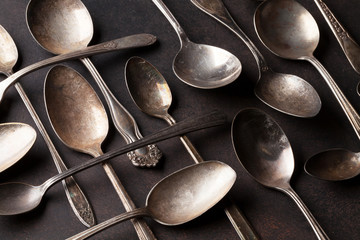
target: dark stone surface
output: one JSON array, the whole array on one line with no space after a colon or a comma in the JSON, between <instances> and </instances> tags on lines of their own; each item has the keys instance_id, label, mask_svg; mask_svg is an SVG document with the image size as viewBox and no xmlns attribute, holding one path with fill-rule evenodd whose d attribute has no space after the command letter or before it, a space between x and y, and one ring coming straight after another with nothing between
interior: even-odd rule
<instances>
[{"instance_id":1,"label":"dark stone surface","mask_svg":"<svg viewBox=\"0 0 360 240\"><path fill-rule=\"evenodd\" d=\"M167 80L171 88L174 100L170 113L178 121L212 109L221 109L226 113L229 123L225 126L189 134L191 140L205 159L223 161L232 166L238 173L238 179L230 194L246 215L262 239L277 240L317 239L304 217L291 199L281 193L261 186L250 178L238 162L231 146L230 123L235 114L241 109L248 107L257 107L270 114L283 128L291 142L295 157L296 167L292 180L292 185L332 240L360 239L359 216L360 183L358 177L349 181L333 183L318 180L306 175L303 169L304 162L315 153L334 147L360 151L359 142L345 116L319 73L307 62L280 59L269 52L257 38L252 21L253 13L259 3L255 1L223 0L239 25L264 55L270 66L276 71L295 74L309 81L317 90L322 100L323 106L319 115L311 119L303 119L287 116L266 106L253 95L253 88L257 79L256 64L250 52L240 40L223 26L200 11L188 1L165 1L192 41L221 47L231 51L243 62L243 72L236 82L222 88L211 90L199 90L186 85L177 79L171 68L172 60L179 48L179 42L173 29L152 1L130 0L126 1L104 0L84 0L93 19L95 31L93 44L136 33L152 33L158 37L158 43L151 47L129 51L112 53L91 57L94 63L114 94L136 119L144 136L167 126L165 122L148 116L138 110L127 92L124 80L124 66L127 59L135 55L143 57L157 67ZM86 229L74 215L68 204L62 186L58 184L49 190L39 208L27 214L9 217L0 217L0 239L64 239ZM148 192L154 184L163 177L180 168L193 163L178 139L172 139L158 144L165 156L159 167L147 170L133 167L125 156L117 157L111 161L122 182L137 206L143 206ZM355 108L360 110L359 97L354 90L360 78L352 69L314 2L310 0L301 0L302 4L311 12L319 24L321 39L315 55L328 70ZM213 239L239 239L221 208L217 206L199 218L189 223L174 227L163 226L149 219L149 224L158 239L204 240ZM14 71L52 55L37 45L27 29L25 15L27 1L11 0L1 0L0 5L0 22L12 36L19 50L19 60ZM123 207L100 166L96 166L75 176L92 203L98 223L124 211ZM21 181L37 185L56 174L56 170L43 140L39 134L35 145L23 159L11 168L0 174L0 182ZM43 98L43 82L49 67L27 75L21 81L24 87L62 157L68 166L74 166L91 157L68 149L58 140L47 119ZM360 29L358 21L360 8L359 0L326 0L327 4L355 39L360 43ZM24 122L36 127L16 92L12 87L0 106L0 122ZM129 221L115 226L93 237L92 239L138 239ZM112 125L108 137L102 146L105 152L125 144ZM103 99L91 76L79 62L72 61L65 64L73 67L85 76Z\"/></svg>"}]
</instances>

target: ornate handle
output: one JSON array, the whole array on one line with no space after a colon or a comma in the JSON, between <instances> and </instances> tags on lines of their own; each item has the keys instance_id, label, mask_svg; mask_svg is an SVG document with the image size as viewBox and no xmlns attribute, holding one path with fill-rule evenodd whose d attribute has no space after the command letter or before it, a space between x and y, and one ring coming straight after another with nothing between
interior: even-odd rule
<instances>
[{"instance_id":1,"label":"ornate handle","mask_svg":"<svg viewBox=\"0 0 360 240\"><path fill-rule=\"evenodd\" d=\"M354 69L356 72L360 74L360 47L353 39L349 34L344 28L324 2L321 0L314 0L319 9L326 20L329 26L337 39L347 58L351 65Z\"/></svg>"}]
</instances>

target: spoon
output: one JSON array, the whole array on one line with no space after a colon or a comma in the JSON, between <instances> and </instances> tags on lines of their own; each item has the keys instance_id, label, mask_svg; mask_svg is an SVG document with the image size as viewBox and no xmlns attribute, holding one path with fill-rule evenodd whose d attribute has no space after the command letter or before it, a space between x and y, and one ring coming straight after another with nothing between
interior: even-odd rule
<instances>
[{"instance_id":1,"label":"spoon","mask_svg":"<svg viewBox=\"0 0 360 240\"><path fill-rule=\"evenodd\" d=\"M223 163L215 161L208 161L186 167L168 176L160 181L152 188L147 197L145 207L137 209L133 211L119 215L67 239L68 240L75 240L84 239L115 224L132 218L138 216L145 216L150 217L160 224L171 226L182 224L192 220L201 215L216 204L226 195L233 185L236 179L236 172L230 167Z\"/></svg>"},{"instance_id":2,"label":"spoon","mask_svg":"<svg viewBox=\"0 0 360 240\"><path fill-rule=\"evenodd\" d=\"M76 51L63 54L46 59L30 65L16 72L1 82L0 83L0 104L9 87L18 81L23 76L43 67L48 66L52 64L63 62L65 61L98 54L125 49L148 46L156 42L156 36L149 34L136 34L125 37L113 40L88 47Z\"/></svg>"},{"instance_id":3,"label":"spoon","mask_svg":"<svg viewBox=\"0 0 360 240\"><path fill-rule=\"evenodd\" d=\"M304 167L306 172L310 175L318 178L324 180L333 181L337 181L346 180L354 177L360 174L360 153L356 153L345 149L333 149L323 152L319 153L313 156L307 160Z\"/></svg>"},{"instance_id":4,"label":"spoon","mask_svg":"<svg viewBox=\"0 0 360 240\"><path fill-rule=\"evenodd\" d=\"M95 225L95 218L90 205L86 197L78 185L73 177L70 177L62 181L65 192L69 202L75 214L84 225L88 227ZM15 87L27 108L46 144L50 152L58 171L61 172L67 169L65 165L51 140L45 128L25 92L20 83L15 83ZM3 48L0 49L0 72L10 77L13 73L12 69L16 64L18 57L18 52L15 43L7 31L0 25L0 44Z\"/></svg>"},{"instance_id":5,"label":"spoon","mask_svg":"<svg viewBox=\"0 0 360 240\"><path fill-rule=\"evenodd\" d=\"M248 37L240 28L233 19L221 0L191 0L192 3L201 10L217 20L228 28L240 38L250 50L254 57L258 66L259 76L255 89L255 95L267 105L279 111L293 116L302 117L313 117L317 115L321 108L321 101L315 89L307 82L298 76L274 72L267 64L264 57Z\"/></svg>"},{"instance_id":6,"label":"spoon","mask_svg":"<svg viewBox=\"0 0 360 240\"><path fill-rule=\"evenodd\" d=\"M268 115L261 111L256 109L246 109L239 112L235 117L232 124L232 136L233 146L238 159L246 171L257 181L263 185L280 191L286 194L293 199L304 215L309 222L318 239L329 239L324 231L297 194L290 186L290 181L294 168L294 158L290 144L285 134L278 124Z\"/></svg>"},{"instance_id":7,"label":"spoon","mask_svg":"<svg viewBox=\"0 0 360 240\"><path fill-rule=\"evenodd\" d=\"M128 90L134 102L141 110L149 115L163 119L170 125L174 125L176 122L174 118L168 113L172 100L172 96L171 91L165 79L159 71L155 67L145 60L139 57L132 57L127 62L125 68L125 79ZM235 204L229 199L228 204L224 209L230 221L239 235L240 239L248 240L252 239L254 240L258 238L245 217ZM204 160L188 138L185 136L181 136L180 138L183 144L195 162L196 163L203 162Z\"/></svg>"},{"instance_id":8,"label":"spoon","mask_svg":"<svg viewBox=\"0 0 360 240\"><path fill-rule=\"evenodd\" d=\"M48 51L54 54L64 54L87 47L93 35L93 25L91 17L85 5L79 0L70 0L66 1L60 0L31 0L28 4L26 12L28 27L32 35L39 45ZM142 137L134 118L130 114L120 103L114 96L89 58L80 58L81 62L85 65L95 80L103 94L108 105L113 122L118 131L128 144ZM159 149L154 145L150 145L145 148L139 149L128 154L131 161L135 166L148 167L155 166L158 162L162 155Z\"/></svg>"},{"instance_id":9,"label":"spoon","mask_svg":"<svg viewBox=\"0 0 360 240\"><path fill-rule=\"evenodd\" d=\"M314 0L317 6L327 22L329 26L336 38L351 65L356 72L360 75L360 47L355 41L349 34L342 25L337 19L325 3L321 0Z\"/></svg>"},{"instance_id":10,"label":"spoon","mask_svg":"<svg viewBox=\"0 0 360 240\"><path fill-rule=\"evenodd\" d=\"M26 124L20 123L2 123L0 126L0 172L5 170L17 162L30 150L34 143L36 139L36 131L30 126Z\"/></svg>"},{"instance_id":11,"label":"spoon","mask_svg":"<svg viewBox=\"0 0 360 240\"><path fill-rule=\"evenodd\" d=\"M94 157L98 157L102 155L101 145L108 133L108 118L104 107L95 92L87 81L78 73L74 70L68 67L58 65L49 70L45 82L44 91L44 95L47 112L51 123L55 132L64 144L73 149L90 155ZM128 211L135 209L135 205L117 176L112 166L109 162L104 162L102 165L125 208ZM139 219L133 222L135 229L136 229L140 239L156 239L143 219ZM149 236L141 236L146 233Z\"/></svg>"},{"instance_id":12,"label":"spoon","mask_svg":"<svg viewBox=\"0 0 360 240\"><path fill-rule=\"evenodd\" d=\"M237 79L241 72L242 68L240 61L231 53L223 49L217 47L201 44L197 44L190 41L183 30L180 25L165 4L160 0L152 0L154 3L165 16L175 30L180 40L180 49L173 61L172 67L175 74L180 80L189 85L197 88L208 89L216 88L224 86L232 82Z\"/></svg>"},{"instance_id":13,"label":"spoon","mask_svg":"<svg viewBox=\"0 0 360 240\"><path fill-rule=\"evenodd\" d=\"M185 120L151 135L145 137L133 143L128 144L117 149L106 153L96 158L91 159L72 168L70 168L49 179L41 185L37 186L33 186L28 184L17 182L0 184L0 215L14 215L24 213L32 210L38 206L47 190L56 183L76 173L117 156L146 145L152 142L157 142L198 130L221 125L226 123L226 119L224 115L216 111L199 117Z\"/></svg>"},{"instance_id":14,"label":"spoon","mask_svg":"<svg viewBox=\"0 0 360 240\"><path fill-rule=\"evenodd\" d=\"M262 2L258 7L255 13L254 20L256 31L263 44L273 53L283 58L298 60L308 60L318 70L323 77L342 108L355 131L358 138L360 139L360 117L348 100L346 98L331 76L324 67L312 54L318 45L320 33L316 22L309 12L300 4L293 0L272 0Z\"/></svg>"}]
</instances>

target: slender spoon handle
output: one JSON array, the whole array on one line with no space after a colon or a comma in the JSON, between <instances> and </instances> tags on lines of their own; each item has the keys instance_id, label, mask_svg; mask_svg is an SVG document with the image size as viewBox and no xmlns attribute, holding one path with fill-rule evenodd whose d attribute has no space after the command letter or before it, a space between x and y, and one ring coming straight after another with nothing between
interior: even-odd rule
<instances>
[{"instance_id":1,"label":"slender spoon handle","mask_svg":"<svg viewBox=\"0 0 360 240\"><path fill-rule=\"evenodd\" d=\"M23 76L40 68L73 59L75 59L97 54L109 52L119 50L132 48L141 47L152 45L156 40L156 36L149 34L138 34L129 36L106 42L85 48L77 51L52 57L41 61L28 66L16 72L12 75L1 82L0 83L0 103L5 93L8 88L19 80L19 78Z\"/></svg>"},{"instance_id":2,"label":"slender spoon handle","mask_svg":"<svg viewBox=\"0 0 360 240\"><path fill-rule=\"evenodd\" d=\"M319 240L329 240L329 238L316 220L312 214L306 206L301 199L296 193L290 186L286 187L288 188L280 189L282 191L293 199L304 215L308 221L316 235Z\"/></svg>"},{"instance_id":3,"label":"slender spoon handle","mask_svg":"<svg viewBox=\"0 0 360 240\"><path fill-rule=\"evenodd\" d=\"M120 223L129 219L141 216L150 216L145 207L144 208L140 208L133 210L134 211L124 213L107 220L95 226L66 239L67 240L82 240L87 238L115 224Z\"/></svg>"},{"instance_id":4,"label":"slender spoon handle","mask_svg":"<svg viewBox=\"0 0 360 240\"><path fill-rule=\"evenodd\" d=\"M355 71L360 75L360 47L349 34L337 19L325 3L321 0L314 0L317 6L327 22L329 26L336 38L344 52L346 57Z\"/></svg>"},{"instance_id":5,"label":"slender spoon handle","mask_svg":"<svg viewBox=\"0 0 360 240\"><path fill-rule=\"evenodd\" d=\"M307 60L315 66L315 67L320 73L321 74L331 90L341 107L345 113L353 128L358 138L360 139L360 117L359 115L348 100L347 99L341 90L322 64L315 58L311 56L311 57L305 59Z\"/></svg>"},{"instance_id":6,"label":"slender spoon handle","mask_svg":"<svg viewBox=\"0 0 360 240\"><path fill-rule=\"evenodd\" d=\"M115 127L128 144L141 138L142 136L139 131L139 129L135 120L131 115L119 101L115 97L106 84L100 74L92 63L89 58L82 58L80 59L87 68L92 75L98 85L104 96L110 111L111 117ZM127 154L133 164L133 165L143 167L151 167L155 166L158 162L162 155L159 149L155 145L151 145L144 148L138 149Z\"/></svg>"},{"instance_id":7,"label":"slender spoon handle","mask_svg":"<svg viewBox=\"0 0 360 240\"><path fill-rule=\"evenodd\" d=\"M241 240L258 240L259 238L242 212L231 199L225 196L225 200L226 202L224 211L234 228ZM188 152L196 163L204 162L204 160L188 138L185 136L181 136L180 139ZM171 115L167 114L163 117L168 123L171 126L177 123Z\"/></svg>"},{"instance_id":8,"label":"slender spoon handle","mask_svg":"<svg viewBox=\"0 0 360 240\"><path fill-rule=\"evenodd\" d=\"M86 197L76 182L74 178L70 176L64 180L62 182L65 192L71 207L78 218L85 226L90 227L95 224L95 218L91 207ZM50 152L57 169L59 173L66 170L67 168L56 149L51 140L46 130L34 108L30 101L20 83L16 83L15 87L20 96L29 112L41 134ZM8 76L12 75L12 71L6 74Z\"/></svg>"}]
</instances>

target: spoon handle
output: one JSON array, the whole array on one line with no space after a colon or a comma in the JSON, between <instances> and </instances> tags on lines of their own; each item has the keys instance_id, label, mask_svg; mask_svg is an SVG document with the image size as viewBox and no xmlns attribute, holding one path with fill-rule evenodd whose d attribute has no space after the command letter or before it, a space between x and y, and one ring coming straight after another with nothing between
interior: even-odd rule
<instances>
[{"instance_id":1,"label":"spoon handle","mask_svg":"<svg viewBox=\"0 0 360 240\"><path fill-rule=\"evenodd\" d=\"M104 230L109 227L115 224L120 223L129 219L141 216L150 216L145 206L144 208L140 208L133 210L134 211L124 213L109 219L92 227L77 234L71 237L66 239L67 240L82 240L87 238L99 232Z\"/></svg>"},{"instance_id":2,"label":"spoon handle","mask_svg":"<svg viewBox=\"0 0 360 240\"><path fill-rule=\"evenodd\" d=\"M93 64L89 58L81 58L81 60L90 72L101 90L104 96L110 111L111 117L116 128L121 135L125 139L126 143L130 143L142 138L135 120L127 110L120 103L115 97L110 90ZM161 151L154 145L150 145L145 148L139 149L132 151L127 154L134 166L151 167L155 166L158 162L162 155Z\"/></svg>"},{"instance_id":3,"label":"spoon handle","mask_svg":"<svg viewBox=\"0 0 360 240\"><path fill-rule=\"evenodd\" d=\"M330 28L335 36L347 58L354 70L360 75L360 47L349 34L337 19L325 3L321 0L314 0L317 6L327 22Z\"/></svg>"},{"instance_id":4,"label":"spoon handle","mask_svg":"<svg viewBox=\"0 0 360 240\"><path fill-rule=\"evenodd\" d=\"M16 72L12 75L1 82L0 83L0 103L5 93L8 88L19 80L19 78L40 68L73 59L75 59L92 55L131 48L149 46L156 42L156 36L149 34L136 34L106 42L92 46L73 52L52 57L33 64L26 67Z\"/></svg>"},{"instance_id":5,"label":"spoon handle","mask_svg":"<svg viewBox=\"0 0 360 240\"><path fill-rule=\"evenodd\" d=\"M323 77L332 92L343 110L344 111L354 130L358 138L360 139L360 117L356 111L348 100L343 93L331 76L327 71L323 65L315 58L314 57L310 57L305 59L309 61L309 62L313 64Z\"/></svg>"},{"instance_id":6,"label":"spoon handle","mask_svg":"<svg viewBox=\"0 0 360 240\"><path fill-rule=\"evenodd\" d=\"M305 216L312 228L316 235L319 240L329 240L329 238L320 225L316 220L310 211L306 206L301 199L296 193L289 185L287 188L281 189L281 191L282 191L293 199L302 212Z\"/></svg>"}]
</instances>

